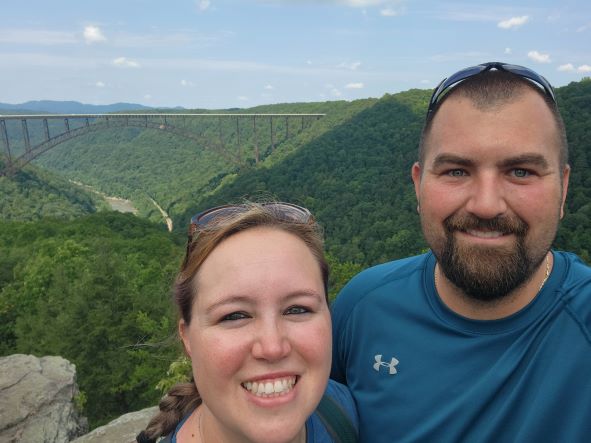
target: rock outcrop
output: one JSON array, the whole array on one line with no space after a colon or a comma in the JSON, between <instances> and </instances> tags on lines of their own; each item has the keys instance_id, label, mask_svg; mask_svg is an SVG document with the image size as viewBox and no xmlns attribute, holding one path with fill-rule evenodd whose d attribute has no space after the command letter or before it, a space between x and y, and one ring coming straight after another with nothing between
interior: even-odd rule
<instances>
[{"instance_id":1,"label":"rock outcrop","mask_svg":"<svg viewBox=\"0 0 591 443\"><path fill-rule=\"evenodd\" d=\"M74 440L72 443L136 443L135 438L140 431L144 429L151 418L157 413L159 407L155 406L138 411L126 414L114 420L106 425L97 428L85 435Z\"/></svg>"},{"instance_id":2,"label":"rock outcrop","mask_svg":"<svg viewBox=\"0 0 591 443\"><path fill-rule=\"evenodd\" d=\"M31 355L17 354L0 358L0 442L11 443L15 442L40 443L65 443L87 432L87 420L79 415L74 404L75 398L79 393L76 381L75 366L61 357L52 356L39 358Z\"/></svg>"}]
</instances>

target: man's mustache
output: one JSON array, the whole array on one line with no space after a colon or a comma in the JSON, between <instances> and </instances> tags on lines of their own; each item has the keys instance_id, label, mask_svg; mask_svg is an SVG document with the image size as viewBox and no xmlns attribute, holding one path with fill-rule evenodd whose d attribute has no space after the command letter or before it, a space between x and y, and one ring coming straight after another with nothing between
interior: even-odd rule
<instances>
[{"instance_id":1,"label":"man's mustache","mask_svg":"<svg viewBox=\"0 0 591 443\"><path fill-rule=\"evenodd\" d=\"M465 232L469 230L494 231L499 232L506 235L511 234L518 236L525 236L529 228L527 224L521 218L514 216L499 216L488 219L483 219L470 214L463 215L453 214L444 220L444 226L448 233L459 231Z\"/></svg>"}]
</instances>

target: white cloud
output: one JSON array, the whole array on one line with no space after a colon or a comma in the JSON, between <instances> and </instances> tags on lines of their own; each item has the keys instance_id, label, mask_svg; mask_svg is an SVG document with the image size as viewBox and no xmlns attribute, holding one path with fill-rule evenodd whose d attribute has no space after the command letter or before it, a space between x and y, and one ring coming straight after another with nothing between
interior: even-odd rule
<instances>
[{"instance_id":1,"label":"white cloud","mask_svg":"<svg viewBox=\"0 0 591 443\"><path fill-rule=\"evenodd\" d=\"M521 26L529 21L529 16L525 15L526 16L514 17L513 17L509 19L498 22L497 26L504 29L508 29Z\"/></svg>"},{"instance_id":2,"label":"white cloud","mask_svg":"<svg viewBox=\"0 0 591 443\"><path fill-rule=\"evenodd\" d=\"M197 5L200 11L206 11L211 5L211 1L209 0L198 0Z\"/></svg>"},{"instance_id":3,"label":"white cloud","mask_svg":"<svg viewBox=\"0 0 591 443\"><path fill-rule=\"evenodd\" d=\"M380 15L383 16L390 17L397 16L401 14L401 12L397 10L390 7L385 8L380 10Z\"/></svg>"},{"instance_id":4,"label":"white cloud","mask_svg":"<svg viewBox=\"0 0 591 443\"><path fill-rule=\"evenodd\" d=\"M337 3L342 3L347 5L353 7L363 8L373 6L378 6L383 4L388 3L389 0L336 0L339 2Z\"/></svg>"},{"instance_id":5,"label":"white cloud","mask_svg":"<svg viewBox=\"0 0 591 443\"><path fill-rule=\"evenodd\" d=\"M347 89L360 89L364 88L364 84L361 82L356 82L352 83L348 83L345 87Z\"/></svg>"},{"instance_id":6,"label":"white cloud","mask_svg":"<svg viewBox=\"0 0 591 443\"><path fill-rule=\"evenodd\" d=\"M111 62L116 66L134 68L139 68L140 66L138 62L131 60L130 60L125 57L119 57L115 59Z\"/></svg>"},{"instance_id":7,"label":"white cloud","mask_svg":"<svg viewBox=\"0 0 591 443\"><path fill-rule=\"evenodd\" d=\"M551 62L550 55L541 53L536 50L534 50L528 52L527 56L532 60L539 63L549 63Z\"/></svg>"},{"instance_id":8,"label":"white cloud","mask_svg":"<svg viewBox=\"0 0 591 443\"><path fill-rule=\"evenodd\" d=\"M559 66L557 69L558 71L567 72L574 72L587 73L591 72L591 65L586 65L588 64L580 65L576 69L572 63L567 63L569 64L564 64Z\"/></svg>"},{"instance_id":9,"label":"white cloud","mask_svg":"<svg viewBox=\"0 0 591 443\"><path fill-rule=\"evenodd\" d=\"M571 63L567 63L569 64L564 64L559 66L557 69L558 71L567 72L571 72L575 71L574 65Z\"/></svg>"},{"instance_id":10,"label":"white cloud","mask_svg":"<svg viewBox=\"0 0 591 443\"><path fill-rule=\"evenodd\" d=\"M90 25L84 28L83 36L87 44L97 43L99 42L106 41L106 37L103 34L99 27Z\"/></svg>"},{"instance_id":11,"label":"white cloud","mask_svg":"<svg viewBox=\"0 0 591 443\"><path fill-rule=\"evenodd\" d=\"M341 97L342 95L341 91L336 88L332 88L331 90L330 88L330 94L335 97Z\"/></svg>"},{"instance_id":12,"label":"white cloud","mask_svg":"<svg viewBox=\"0 0 591 443\"><path fill-rule=\"evenodd\" d=\"M267 90L272 90L275 88L272 85L268 84L264 86L264 89Z\"/></svg>"},{"instance_id":13,"label":"white cloud","mask_svg":"<svg viewBox=\"0 0 591 443\"><path fill-rule=\"evenodd\" d=\"M507 55L512 54L512 49L508 47L506 47L504 51L504 55L505 54Z\"/></svg>"},{"instance_id":14,"label":"white cloud","mask_svg":"<svg viewBox=\"0 0 591 443\"><path fill-rule=\"evenodd\" d=\"M577 28L576 32L578 32L578 33L586 31L586 30L590 28L589 27L588 25L584 25Z\"/></svg>"},{"instance_id":15,"label":"white cloud","mask_svg":"<svg viewBox=\"0 0 591 443\"><path fill-rule=\"evenodd\" d=\"M180 82L181 86L186 87L193 87L194 85L194 83L190 81L188 81L184 79L183 78Z\"/></svg>"},{"instance_id":16,"label":"white cloud","mask_svg":"<svg viewBox=\"0 0 591 443\"><path fill-rule=\"evenodd\" d=\"M308 65L312 65L312 61L311 60L307 60L306 63Z\"/></svg>"},{"instance_id":17,"label":"white cloud","mask_svg":"<svg viewBox=\"0 0 591 443\"><path fill-rule=\"evenodd\" d=\"M422 84L430 84L431 82L430 80L424 79L419 82Z\"/></svg>"},{"instance_id":18,"label":"white cloud","mask_svg":"<svg viewBox=\"0 0 591 443\"><path fill-rule=\"evenodd\" d=\"M97 81L95 84L95 86L101 88L105 87L105 83L101 81Z\"/></svg>"},{"instance_id":19,"label":"white cloud","mask_svg":"<svg viewBox=\"0 0 591 443\"><path fill-rule=\"evenodd\" d=\"M338 65L337 64L337 68L342 68L354 71L358 69L361 65L361 62L357 61L349 63L343 62Z\"/></svg>"},{"instance_id":20,"label":"white cloud","mask_svg":"<svg viewBox=\"0 0 591 443\"><path fill-rule=\"evenodd\" d=\"M152 95L150 94L145 94L143 98L146 100L150 100L152 99Z\"/></svg>"},{"instance_id":21,"label":"white cloud","mask_svg":"<svg viewBox=\"0 0 591 443\"><path fill-rule=\"evenodd\" d=\"M237 100L242 101L247 101L250 99L246 96L239 96L238 95Z\"/></svg>"}]
</instances>

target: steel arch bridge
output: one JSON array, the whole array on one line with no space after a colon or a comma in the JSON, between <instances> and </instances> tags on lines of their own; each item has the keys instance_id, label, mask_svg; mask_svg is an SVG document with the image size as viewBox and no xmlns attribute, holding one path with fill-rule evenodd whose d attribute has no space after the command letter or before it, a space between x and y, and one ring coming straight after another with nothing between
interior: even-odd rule
<instances>
[{"instance_id":1,"label":"steel arch bridge","mask_svg":"<svg viewBox=\"0 0 591 443\"><path fill-rule=\"evenodd\" d=\"M241 121L252 126L254 145L255 164L259 162L260 158L257 128L257 121L268 120L270 128L269 145L274 151L277 135L273 123L280 119L285 120L285 140L290 136L289 122L292 121L292 135L304 129L305 125L311 121L322 117L326 114L299 114L211 113L124 113L120 114L66 114L0 115L0 137L4 145L4 167L0 169L0 175L11 176L33 160L61 143L92 132L119 127L137 127L165 131L199 142L205 147L213 150L230 162L238 166L246 166L246 160L243 155L240 137ZM186 125L187 119L206 119L218 125L215 137L199 133ZM20 134L24 147L24 152L13 156L7 123L15 121L17 130L19 120L21 124ZM231 128L235 120L235 131L233 135L238 139L233 151L224 140L224 132L222 122L229 120ZM41 122L43 129L43 141L31 143L30 125L34 122ZM54 130L56 122L63 123L63 129ZM15 124L12 123L11 132L15 132Z\"/></svg>"}]
</instances>

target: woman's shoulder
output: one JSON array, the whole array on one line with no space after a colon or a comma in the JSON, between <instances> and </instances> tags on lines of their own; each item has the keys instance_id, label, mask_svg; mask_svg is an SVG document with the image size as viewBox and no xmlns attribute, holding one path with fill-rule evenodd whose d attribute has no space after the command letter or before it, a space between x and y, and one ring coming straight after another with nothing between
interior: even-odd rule
<instances>
[{"instance_id":1,"label":"woman's shoulder","mask_svg":"<svg viewBox=\"0 0 591 443\"><path fill-rule=\"evenodd\" d=\"M348 388L344 385L329 379L321 404L308 420L306 424L307 430L307 443L332 443L334 440L327 426L333 430L343 427L342 419L350 422L351 432L356 434L358 431L358 419L357 412L354 400Z\"/></svg>"},{"instance_id":2,"label":"woman's shoulder","mask_svg":"<svg viewBox=\"0 0 591 443\"><path fill-rule=\"evenodd\" d=\"M331 379L329 379L327 387L324 395L327 395L337 402L341 406L351 415L355 417L349 417L356 420L357 414L354 400L348 387L342 384Z\"/></svg>"}]
</instances>

